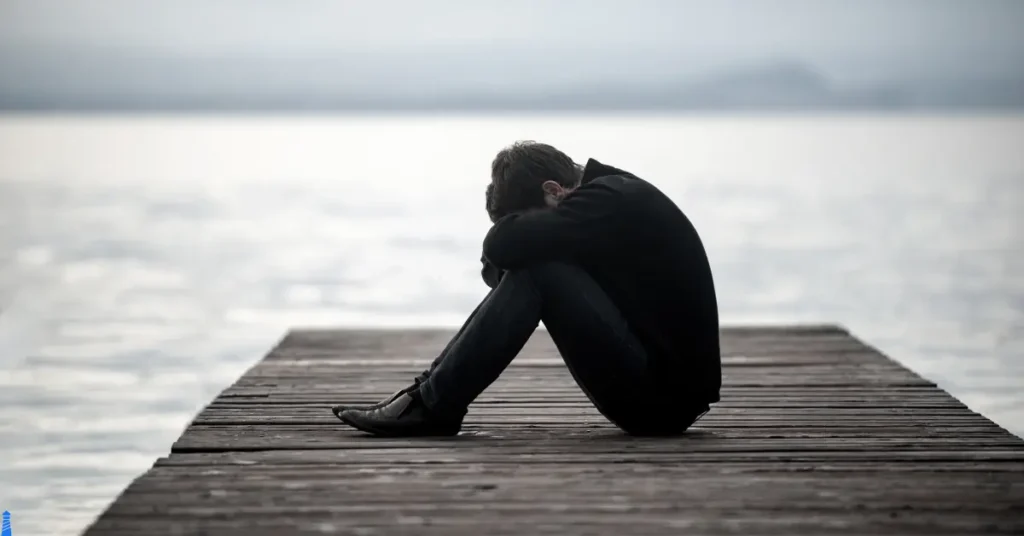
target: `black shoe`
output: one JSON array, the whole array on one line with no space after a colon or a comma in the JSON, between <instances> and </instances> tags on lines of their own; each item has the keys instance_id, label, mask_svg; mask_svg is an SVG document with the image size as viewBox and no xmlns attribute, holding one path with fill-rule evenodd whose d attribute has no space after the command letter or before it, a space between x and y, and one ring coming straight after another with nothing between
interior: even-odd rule
<instances>
[{"instance_id":1,"label":"black shoe","mask_svg":"<svg viewBox=\"0 0 1024 536\"><path fill-rule=\"evenodd\" d=\"M331 408L333 415L340 417L341 412L348 410L353 410L368 411L382 407L390 403L396 399L401 395L407 392L411 388L405 388L396 392L390 396L379 402L368 406L352 406L343 404L334 406Z\"/></svg>"},{"instance_id":2,"label":"black shoe","mask_svg":"<svg viewBox=\"0 0 1024 536\"><path fill-rule=\"evenodd\" d=\"M390 403L396 399L402 394L418 389L419 385L421 382L419 378L415 379L413 384L398 391L381 401L374 404L365 406L337 405L333 406L331 409L335 416L340 416L341 412L351 409L354 410L368 411L382 407Z\"/></svg>"},{"instance_id":3,"label":"black shoe","mask_svg":"<svg viewBox=\"0 0 1024 536\"><path fill-rule=\"evenodd\" d=\"M341 412L338 416L345 423L357 429L377 436L398 437L433 436L455 436L461 431L462 418L444 418L431 414L419 397L418 391L400 393L395 399L379 407L367 410L349 409Z\"/></svg>"}]
</instances>

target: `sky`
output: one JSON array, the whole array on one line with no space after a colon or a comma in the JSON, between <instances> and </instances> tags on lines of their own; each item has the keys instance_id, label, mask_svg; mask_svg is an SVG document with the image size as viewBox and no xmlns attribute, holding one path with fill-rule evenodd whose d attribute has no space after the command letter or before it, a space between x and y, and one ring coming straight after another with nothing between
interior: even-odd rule
<instances>
[{"instance_id":1,"label":"sky","mask_svg":"<svg viewBox=\"0 0 1024 536\"><path fill-rule=\"evenodd\" d=\"M356 91L428 82L438 92L467 87L514 86L524 89L616 79L650 82L770 61L802 61L837 83L866 84L895 80L1024 79L1024 1L1012 0L512 0L384 0L368 1L282 0L0 0L0 68L13 75L0 82L0 91L72 88L100 91L138 91L167 86L166 72L191 82L200 92L204 86L275 84L283 88L340 85Z\"/></svg>"}]
</instances>

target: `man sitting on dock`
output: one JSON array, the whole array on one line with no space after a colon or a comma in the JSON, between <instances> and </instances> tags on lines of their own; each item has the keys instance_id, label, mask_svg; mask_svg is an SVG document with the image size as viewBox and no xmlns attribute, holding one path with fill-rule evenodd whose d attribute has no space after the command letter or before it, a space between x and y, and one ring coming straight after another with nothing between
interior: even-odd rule
<instances>
[{"instance_id":1,"label":"man sitting on dock","mask_svg":"<svg viewBox=\"0 0 1024 536\"><path fill-rule=\"evenodd\" d=\"M380 436L442 436L459 434L468 406L505 370L542 320L574 379L599 411L622 430L635 435L671 435L683 432L719 398L721 375L717 303L710 267L702 242L689 220L669 198L649 183L629 173L590 159L583 168L551 145L522 141L500 151L492 163L491 182L486 191L487 209L493 224L483 243L483 277L491 290L431 366L409 386L370 407L338 406L332 409L342 421L360 430Z\"/></svg>"}]
</instances>

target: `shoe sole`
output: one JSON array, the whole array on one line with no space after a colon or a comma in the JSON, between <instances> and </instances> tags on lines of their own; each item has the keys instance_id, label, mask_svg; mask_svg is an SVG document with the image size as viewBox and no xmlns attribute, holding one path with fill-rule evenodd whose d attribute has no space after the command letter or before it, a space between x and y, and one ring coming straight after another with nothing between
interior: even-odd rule
<instances>
[{"instance_id":1,"label":"shoe sole","mask_svg":"<svg viewBox=\"0 0 1024 536\"><path fill-rule=\"evenodd\" d=\"M406 433L381 429L366 425L340 414L336 416L344 423L360 431L380 437L390 437L394 438L407 437L452 437L458 435L460 430L453 433Z\"/></svg>"}]
</instances>

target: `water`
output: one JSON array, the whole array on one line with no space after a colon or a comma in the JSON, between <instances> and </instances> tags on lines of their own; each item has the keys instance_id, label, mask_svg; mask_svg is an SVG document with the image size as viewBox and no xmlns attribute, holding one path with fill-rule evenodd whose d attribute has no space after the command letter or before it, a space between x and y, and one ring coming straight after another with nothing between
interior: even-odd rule
<instances>
[{"instance_id":1,"label":"water","mask_svg":"<svg viewBox=\"0 0 1024 536\"><path fill-rule=\"evenodd\" d=\"M526 118L182 117L0 117L0 444L0 509L11 510L17 535L78 533L133 478L164 453L198 409L260 357L291 326L456 325L485 293L478 276L479 245L489 225L482 205L489 163L496 150L516 138L534 138L554 143L581 161L590 155L648 178L669 193L692 218L705 239L716 277L724 322L838 322L1020 436L1024 428L1024 117L762 117L758 118L546 117Z\"/></svg>"}]
</instances>

